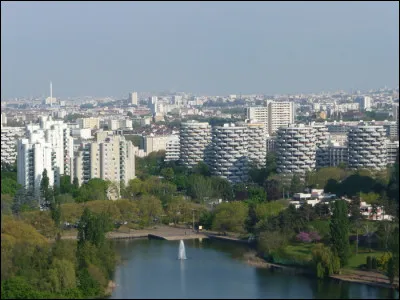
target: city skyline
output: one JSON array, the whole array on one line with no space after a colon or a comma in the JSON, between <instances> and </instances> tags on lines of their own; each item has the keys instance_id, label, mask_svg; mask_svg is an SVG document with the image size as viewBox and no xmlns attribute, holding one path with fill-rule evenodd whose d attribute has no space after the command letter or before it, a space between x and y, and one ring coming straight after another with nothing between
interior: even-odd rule
<instances>
[{"instance_id":1,"label":"city skyline","mask_svg":"<svg viewBox=\"0 0 400 300\"><path fill-rule=\"evenodd\" d=\"M158 91L167 90L190 91L197 94L219 95L236 94L283 94L306 93L339 90L366 90L379 86L398 86L398 49L398 2L318 3L267 2L225 3L216 2L202 3L121 2L117 3L34 3L2 2L1 73L2 99L46 94L50 80L54 83L54 96L119 95L135 91Z\"/></svg>"}]
</instances>

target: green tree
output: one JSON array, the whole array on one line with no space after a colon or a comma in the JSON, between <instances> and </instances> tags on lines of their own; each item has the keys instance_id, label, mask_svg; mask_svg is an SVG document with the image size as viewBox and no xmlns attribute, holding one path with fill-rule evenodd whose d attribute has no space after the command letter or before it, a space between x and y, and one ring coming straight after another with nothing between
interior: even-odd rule
<instances>
[{"instance_id":1,"label":"green tree","mask_svg":"<svg viewBox=\"0 0 400 300\"><path fill-rule=\"evenodd\" d=\"M392 284L393 282L395 277L400 275L399 274L399 250L400 252L399 245L399 227L395 227L394 231L393 232L392 238L389 245L392 256L388 263L388 267L387 274Z\"/></svg>"},{"instance_id":2,"label":"green tree","mask_svg":"<svg viewBox=\"0 0 400 300\"><path fill-rule=\"evenodd\" d=\"M150 225L157 221L156 220L160 218L163 213L163 210L161 201L156 197L152 195L145 195L141 197L142 198L138 201L139 217L143 225L149 226Z\"/></svg>"},{"instance_id":3,"label":"green tree","mask_svg":"<svg viewBox=\"0 0 400 300\"><path fill-rule=\"evenodd\" d=\"M107 200L107 191L110 184L110 182L97 178L92 178L94 179L90 179L87 183L82 185L79 189L78 194L76 200L78 203L96 200Z\"/></svg>"},{"instance_id":4,"label":"green tree","mask_svg":"<svg viewBox=\"0 0 400 300\"><path fill-rule=\"evenodd\" d=\"M340 259L340 263L341 267L347 265L348 260L350 253L349 234L349 230L347 205L344 200L338 200L334 202L332 209L333 209L333 214L330 223L330 231L332 248L334 252Z\"/></svg>"},{"instance_id":5,"label":"green tree","mask_svg":"<svg viewBox=\"0 0 400 300\"><path fill-rule=\"evenodd\" d=\"M300 177L295 175L295 176L292 177L290 184L290 191L292 194L297 193L302 193L304 189L304 185L301 180Z\"/></svg>"},{"instance_id":6,"label":"green tree","mask_svg":"<svg viewBox=\"0 0 400 300\"><path fill-rule=\"evenodd\" d=\"M174 172L172 168L163 168L160 173L161 173L161 177L162 175L166 180L171 181L174 179Z\"/></svg>"},{"instance_id":7,"label":"green tree","mask_svg":"<svg viewBox=\"0 0 400 300\"><path fill-rule=\"evenodd\" d=\"M211 178L211 183L213 192L213 196L216 198L220 198L224 200L230 201L233 200L234 196L233 192L232 187L229 181L224 178L214 176L212 177Z\"/></svg>"},{"instance_id":8,"label":"green tree","mask_svg":"<svg viewBox=\"0 0 400 300\"><path fill-rule=\"evenodd\" d=\"M44 206L49 206L53 196L53 192L49 185L49 178L47 175L47 171L45 168L42 173L42 177L40 185L40 196L43 201L42 204L46 205Z\"/></svg>"},{"instance_id":9,"label":"green tree","mask_svg":"<svg viewBox=\"0 0 400 300\"><path fill-rule=\"evenodd\" d=\"M248 208L246 204L242 202L236 201L232 201L234 202L222 203L216 207L214 220L213 223L213 229L222 232L230 231L237 232L244 232L244 228L246 219L248 215Z\"/></svg>"},{"instance_id":10,"label":"green tree","mask_svg":"<svg viewBox=\"0 0 400 300\"><path fill-rule=\"evenodd\" d=\"M315 272L318 278L323 278L339 272L340 266L340 260L329 247L325 246L322 244L316 244L312 250L312 261L314 266Z\"/></svg>"}]
</instances>

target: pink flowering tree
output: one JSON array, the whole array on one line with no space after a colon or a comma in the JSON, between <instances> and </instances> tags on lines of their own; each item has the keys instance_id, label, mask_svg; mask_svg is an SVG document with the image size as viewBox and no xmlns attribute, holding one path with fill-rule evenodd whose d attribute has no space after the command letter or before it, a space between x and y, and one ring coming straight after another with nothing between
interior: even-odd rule
<instances>
[{"instance_id":1,"label":"pink flowering tree","mask_svg":"<svg viewBox=\"0 0 400 300\"><path fill-rule=\"evenodd\" d=\"M307 243L311 242L312 240L309 233L305 232L304 233L303 231L298 234L297 233L296 239L299 241Z\"/></svg>"},{"instance_id":2,"label":"pink flowering tree","mask_svg":"<svg viewBox=\"0 0 400 300\"><path fill-rule=\"evenodd\" d=\"M319 242L321 240L321 236L317 233L319 232L310 232L309 235L310 239L315 242Z\"/></svg>"}]
</instances>

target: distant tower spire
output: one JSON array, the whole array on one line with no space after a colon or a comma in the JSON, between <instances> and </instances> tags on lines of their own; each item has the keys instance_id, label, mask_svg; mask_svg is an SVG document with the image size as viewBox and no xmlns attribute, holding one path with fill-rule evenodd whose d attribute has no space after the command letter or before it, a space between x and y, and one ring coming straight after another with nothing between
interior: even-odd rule
<instances>
[{"instance_id":1,"label":"distant tower spire","mask_svg":"<svg viewBox=\"0 0 400 300\"><path fill-rule=\"evenodd\" d=\"M50 80L50 105L52 108L52 83Z\"/></svg>"}]
</instances>

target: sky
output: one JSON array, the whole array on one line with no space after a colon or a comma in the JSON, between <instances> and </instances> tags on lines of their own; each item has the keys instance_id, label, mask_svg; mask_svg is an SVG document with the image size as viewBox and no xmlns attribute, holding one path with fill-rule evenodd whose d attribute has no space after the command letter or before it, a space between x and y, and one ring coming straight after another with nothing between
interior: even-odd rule
<instances>
[{"instance_id":1,"label":"sky","mask_svg":"<svg viewBox=\"0 0 400 300\"><path fill-rule=\"evenodd\" d=\"M62 97L127 95L132 92L184 91L199 95L310 93L315 92L358 89L362 90L383 87L397 87L399 80L399 5L398 1L376 2L176 2L23 2L1 1L1 98L49 95L49 82L53 81L53 97Z\"/></svg>"}]
</instances>

